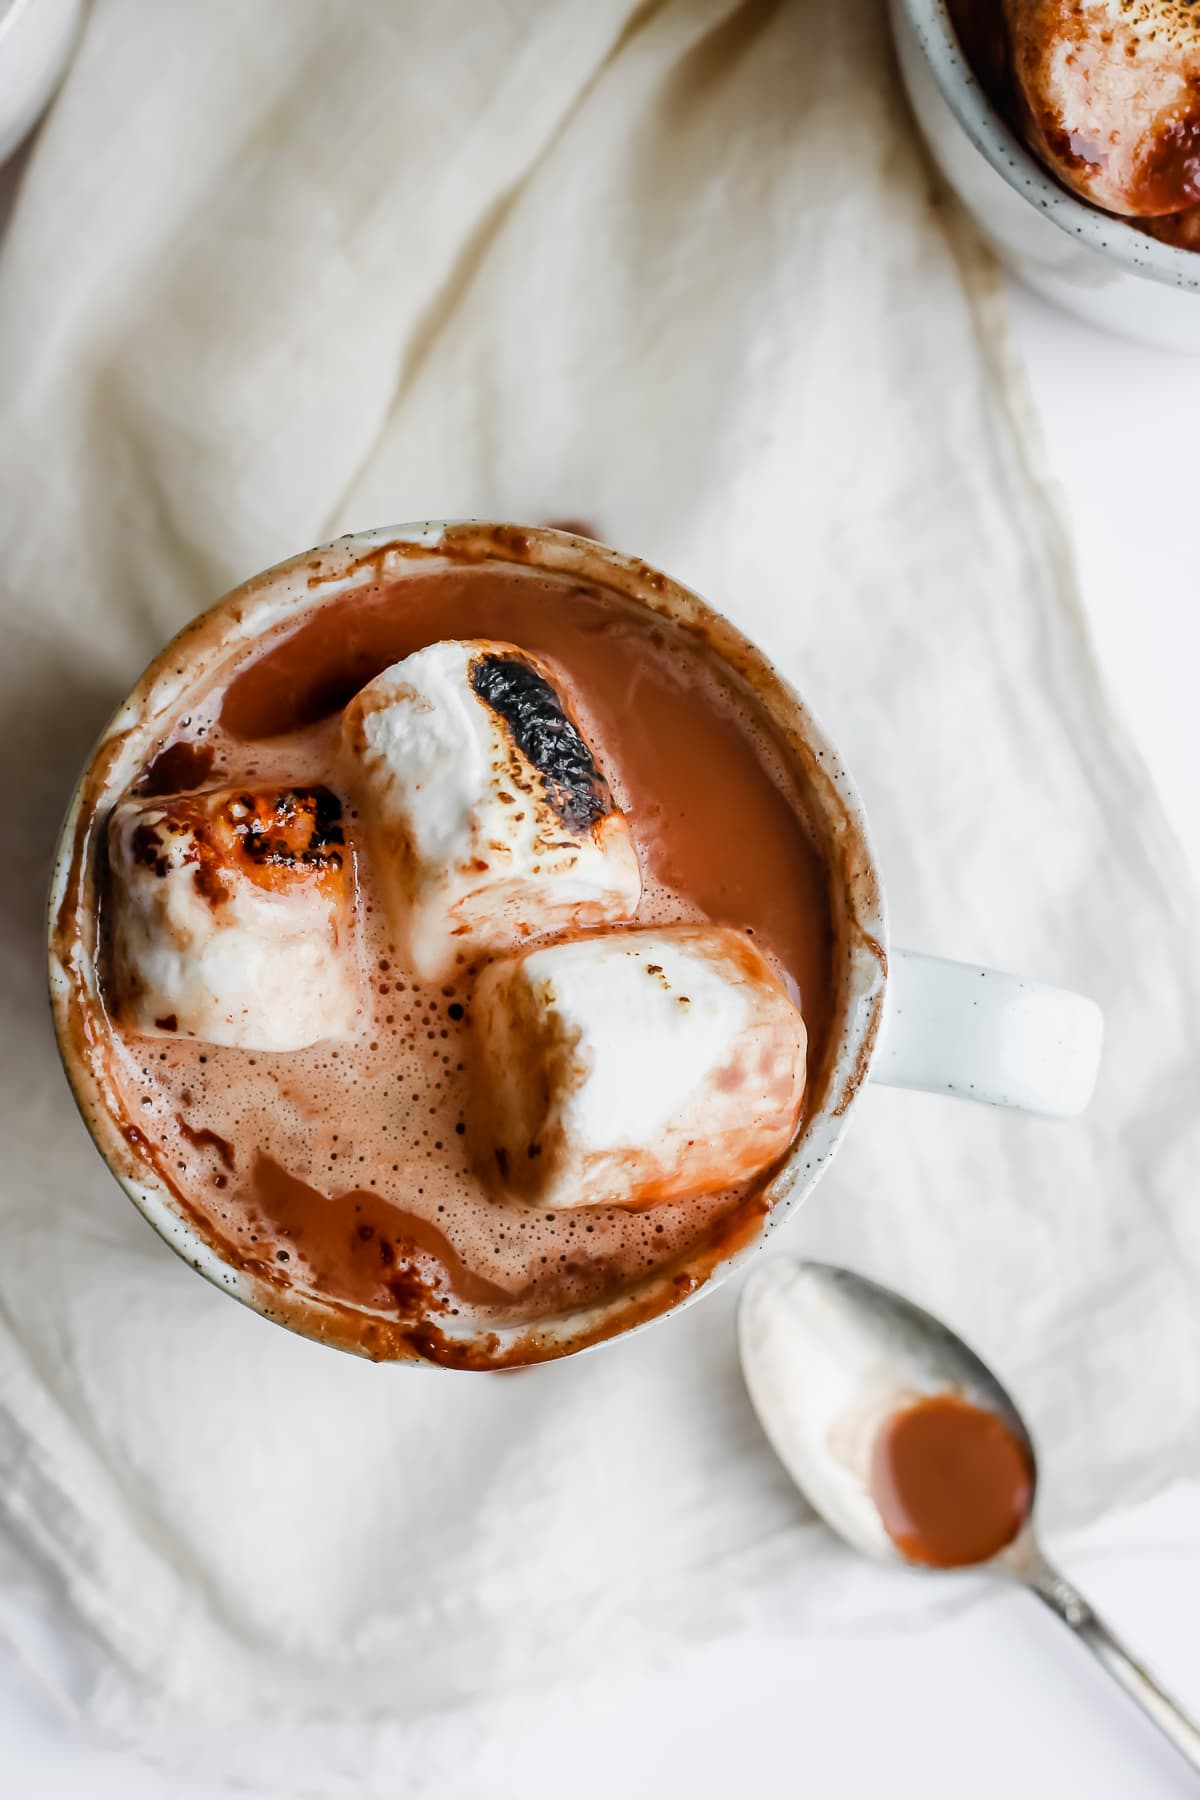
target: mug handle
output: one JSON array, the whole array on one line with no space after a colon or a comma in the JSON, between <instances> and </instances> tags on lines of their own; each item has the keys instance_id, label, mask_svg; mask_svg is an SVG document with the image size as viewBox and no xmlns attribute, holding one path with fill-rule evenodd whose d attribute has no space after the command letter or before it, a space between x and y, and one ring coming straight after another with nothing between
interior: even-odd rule
<instances>
[{"instance_id":1,"label":"mug handle","mask_svg":"<svg viewBox=\"0 0 1200 1800\"><path fill-rule=\"evenodd\" d=\"M881 1037L870 1070L871 1078L885 1085L944 1094L1061 1119L1084 1111L1095 1087L1103 1036L1103 1015L1097 1003L1081 995L993 969L898 949L890 953L886 1005Z\"/></svg>"}]
</instances>

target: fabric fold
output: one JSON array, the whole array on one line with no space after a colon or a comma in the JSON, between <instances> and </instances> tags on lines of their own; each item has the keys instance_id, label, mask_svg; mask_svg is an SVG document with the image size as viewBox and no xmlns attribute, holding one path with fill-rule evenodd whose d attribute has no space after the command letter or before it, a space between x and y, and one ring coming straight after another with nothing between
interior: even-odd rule
<instances>
[{"instance_id":1,"label":"fabric fold","mask_svg":"<svg viewBox=\"0 0 1200 1800\"><path fill-rule=\"evenodd\" d=\"M776 657L846 753L873 822L898 942L1018 969L1095 995L1109 1018L1102 1088L1084 1121L1058 1126L894 1092L868 1092L842 1158L777 1247L845 1260L941 1312L1000 1367L1045 1444L1046 1526L1066 1528L1194 1471L1200 1381L1199 1234L1188 1188L1200 1149L1194 905L1145 774L1112 723L1081 625L1068 556L1018 401L999 364L986 266L933 194L895 84L881 7L718 1L327 6L320 0L219 0L191 9L97 0L68 83L38 141L0 260L1 742L14 827L3 904L5 1182L0 1207L0 1627L91 1722L161 1756L315 1793L377 1791L400 1753L415 1792L457 1731L462 1776L497 1743L496 1700L747 1628L843 1629L939 1604L849 1563L801 1510L744 1401L733 1340L734 1285L629 1343L501 1380L369 1366L290 1336L231 1304L169 1255L106 1174L71 1108L45 1016L41 907L55 830L89 740L165 637L237 579L333 532L429 516L579 520L700 588Z\"/></svg>"}]
</instances>

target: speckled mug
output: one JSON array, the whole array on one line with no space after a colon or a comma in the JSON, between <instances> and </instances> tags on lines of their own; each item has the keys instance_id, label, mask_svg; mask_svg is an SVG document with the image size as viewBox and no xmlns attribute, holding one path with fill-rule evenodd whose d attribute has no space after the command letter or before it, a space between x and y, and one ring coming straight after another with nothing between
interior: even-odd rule
<instances>
[{"instance_id":1,"label":"speckled mug","mask_svg":"<svg viewBox=\"0 0 1200 1800\"><path fill-rule=\"evenodd\" d=\"M100 829L109 809L145 763L165 720L174 715L190 688L270 628L296 623L356 590L447 567L522 567L553 579L607 588L695 637L754 693L800 786L829 876L835 926L835 1006L830 1038L800 1132L766 1191L768 1206L751 1233L690 1258L683 1267L648 1275L630 1294L537 1323L538 1360L571 1353L640 1327L711 1290L751 1256L810 1193L849 1130L865 1079L1062 1116L1082 1110L1094 1085L1102 1036L1101 1012L1089 999L992 971L889 948L883 884L856 789L840 755L796 693L745 636L697 595L635 558L560 530L489 524L428 522L353 535L288 561L244 584L184 630L151 665L105 731L72 797L55 861L49 912L50 987L60 1048L73 1091L99 1150L134 1202L170 1245L207 1278L266 1316L323 1341L376 1356L412 1356L388 1336L388 1322L291 1286L282 1271L269 1278L234 1265L186 1214L127 1125L105 1078L104 1057L81 1023L99 1002L97 880ZM474 1354L470 1335L438 1361L466 1367L494 1367L531 1360L522 1327L497 1328L485 1359Z\"/></svg>"},{"instance_id":2,"label":"speckled mug","mask_svg":"<svg viewBox=\"0 0 1200 1800\"><path fill-rule=\"evenodd\" d=\"M1036 292L1093 325L1157 347L1200 353L1200 254L1162 242L1081 200L1059 184L1006 124L977 79L953 29L946 0L888 0L902 77L918 124L937 167L1003 262Z\"/></svg>"}]
</instances>

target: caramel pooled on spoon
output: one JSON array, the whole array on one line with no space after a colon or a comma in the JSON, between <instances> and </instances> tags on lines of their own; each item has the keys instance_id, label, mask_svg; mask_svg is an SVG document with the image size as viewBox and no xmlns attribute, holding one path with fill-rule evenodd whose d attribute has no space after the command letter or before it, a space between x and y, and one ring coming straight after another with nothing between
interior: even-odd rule
<instances>
[{"instance_id":1,"label":"caramel pooled on spoon","mask_svg":"<svg viewBox=\"0 0 1200 1800\"><path fill-rule=\"evenodd\" d=\"M986 1561L1012 1542L1028 1519L1033 1493L1032 1473L1024 1446L998 1415L951 1392L923 1396L891 1414L879 1428L872 1455L870 1487L885 1530L907 1558L933 1567L952 1568Z\"/></svg>"}]
</instances>

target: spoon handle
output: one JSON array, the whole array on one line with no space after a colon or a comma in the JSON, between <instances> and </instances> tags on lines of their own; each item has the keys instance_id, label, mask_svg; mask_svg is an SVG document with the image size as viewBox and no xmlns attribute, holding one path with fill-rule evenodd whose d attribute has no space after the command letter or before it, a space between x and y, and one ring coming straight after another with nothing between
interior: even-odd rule
<instances>
[{"instance_id":1,"label":"spoon handle","mask_svg":"<svg viewBox=\"0 0 1200 1800\"><path fill-rule=\"evenodd\" d=\"M1111 1632L1076 1587L1039 1552L1025 1578L1028 1586L1073 1632L1182 1755L1192 1768L1200 1772L1200 1728L1162 1688Z\"/></svg>"}]
</instances>

